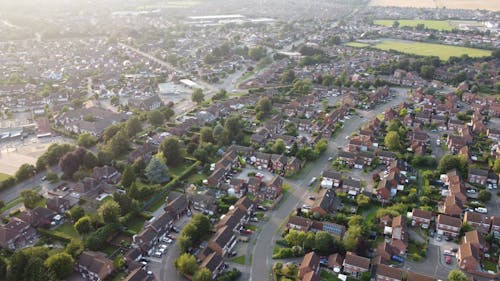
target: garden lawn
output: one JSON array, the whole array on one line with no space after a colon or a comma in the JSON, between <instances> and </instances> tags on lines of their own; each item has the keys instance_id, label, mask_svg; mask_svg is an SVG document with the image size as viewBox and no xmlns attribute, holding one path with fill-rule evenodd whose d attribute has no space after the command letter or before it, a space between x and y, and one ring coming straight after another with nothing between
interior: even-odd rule
<instances>
[{"instance_id":1,"label":"garden lawn","mask_svg":"<svg viewBox=\"0 0 500 281\"><path fill-rule=\"evenodd\" d=\"M340 279L333 273L325 270L321 270L320 274L321 280L326 281L339 281L342 279Z\"/></svg>"},{"instance_id":2,"label":"garden lawn","mask_svg":"<svg viewBox=\"0 0 500 281\"><path fill-rule=\"evenodd\" d=\"M144 225L145 219L139 216L136 216L130 220L126 225L131 232L138 233L142 229ZM163 200L161 200L159 201L163 203Z\"/></svg>"},{"instance_id":3,"label":"garden lawn","mask_svg":"<svg viewBox=\"0 0 500 281\"><path fill-rule=\"evenodd\" d=\"M485 270L490 270L494 272L497 272L497 267L496 263L486 260L482 261L483 266Z\"/></svg>"},{"instance_id":4,"label":"garden lawn","mask_svg":"<svg viewBox=\"0 0 500 281\"><path fill-rule=\"evenodd\" d=\"M0 173L0 182L2 182L6 180L11 177L10 175L2 173Z\"/></svg>"},{"instance_id":5,"label":"garden lawn","mask_svg":"<svg viewBox=\"0 0 500 281\"><path fill-rule=\"evenodd\" d=\"M65 222L65 223L61 225L53 231L56 232L60 232L72 237L77 238L79 238L80 237L76 230L74 228L72 224L68 222Z\"/></svg>"},{"instance_id":6,"label":"garden lawn","mask_svg":"<svg viewBox=\"0 0 500 281\"><path fill-rule=\"evenodd\" d=\"M491 55L491 51L480 49L439 44L416 42L412 41L394 40L386 40L370 46L377 49L389 51L390 50L398 51L398 52L423 56L438 56L442 60L446 61L452 56L459 57L465 54L471 57L485 57Z\"/></svg>"},{"instance_id":7,"label":"garden lawn","mask_svg":"<svg viewBox=\"0 0 500 281\"><path fill-rule=\"evenodd\" d=\"M241 265L245 265L245 256L240 256L230 259L230 262L236 263Z\"/></svg>"},{"instance_id":8,"label":"garden lawn","mask_svg":"<svg viewBox=\"0 0 500 281\"><path fill-rule=\"evenodd\" d=\"M183 163L178 165L179 166L172 167L168 167L169 174L172 176L176 176L176 177L183 173L188 167L192 165L192 163L186 162Z\"/></svg>"}]
</instances>

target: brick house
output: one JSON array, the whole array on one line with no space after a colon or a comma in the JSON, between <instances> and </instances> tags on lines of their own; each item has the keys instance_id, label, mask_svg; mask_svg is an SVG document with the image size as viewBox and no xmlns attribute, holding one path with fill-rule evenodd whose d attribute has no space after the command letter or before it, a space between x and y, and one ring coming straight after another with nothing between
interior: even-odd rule
<instances>
[{"instance_id":1,"label":"brick house","mask_svg":"<svg viewBox=\"0 0 500 281\"><path fill-rule=\"evenodd\" d=\"M392 267L382 264L378 264L376 267L375 276L375 280L378 281L403 281L404 271L398 268Z\"/></svg>"},{"instance_id":2,"label":"brick house","mask_svg":"<svg viewBox=\"0 0 500 281\"><path fill-rule=\"evenodd\" d=\"M462 243L460 246L457 254L458 266L461 270L474 274L476 272L481 270L480 259L480 251L475 244L467 243Z\"/></svg>"},{"instance_id":3,"label":"brick house","mask_svg":"<svg viewBox=\"0 0 500 281\"><path fill-rule=\"evenodd\" d=\"M483 237L482 233L481 235L477 230L473 230L465 233L465 235L463 239L463 243L470 243L476 245L477 248L484 252L488 252L489 250L489 246L488 244Z\"/></svg>"},{"instance_id":4,"label":"brick house","mask_svg":"<svg viewBox=\"0 0 500 281\"><path fill-rule=\"evenodd\" d=\"M319 263L320 259L318 255L317 255L313 252L308 252L304 257L299 268L298 275L299 279L303 279L306 274L312 272L316 274L318 274L320 267Z\"/></svg>"},{"instance_id":5,"label":"brick house","mask_svg":"<svg viewBox=\"0 0 500 281\"><path fill-rule=\"evenodd\" d=\"M437 233L446 236L456 237L459 235L461 226L462 226L462 221L458 218L440 214L437 218L436 225L437 223Z\"/></svg>"},{"instance_id":6,"label":"brick house","mask_svg":"<svg viewBox=\"0 0 500 281\"><path fill-rule=\"evenodd\" d=\"M463 220L463 224L467 223L479 232L483 234L486 234L490 232L491 220L491 218L485 215L479 213L473 212L465 212Z\"/></svg>"},{"instance_id":7,"label":"brick house","mask_svg":"<svg viewBox=\"0 0 500 281\"><path fill-rule=\"evenodd\" d=\"M236 244L237 240L235 233L231 228L226 225L222 228L218 229L215 235L208 243L208 247L218 254L224 256L231 251Z\"/></svg>"},{"instance_id":8,"label":"brick house","mask_svg":"<svg viewBox=\"0 0 500 281\"><path fill-rule=\"evenodd\" d=\"M290 216L288 221L287 224L287 228L290 229L294 229L294 230L307 232L311 229L313 222L310 220L309 219L298 216Z\"/></svg>"},{"instance_id":9,"label":"brick house","mask_svg":"<svg viewBox=\"0 0 500 281\"><path fill-rule=\"evenodd\" d=\"M421 226L423 228L428 228L434 215L432 211L427 211L419 209L414 208L412 211L412 224L415 225Z\"/></svg>"},{"instance_id":10,"label":"brick house","mask_svg":"<svg viewBox=\"0 0 500 281\"><path fill-rule=\"evenodd\" d=\"M79 272L81 276L87 280L96 281L101 281L106 279L114 270L113 261L107 258L105 254L100 252L84 251L80 256L77 263L76 262L75 270Z\"/></svg>"},{"instance_id":11,"label":"brick house","mask_svg":"<svg viewBox=\"0 0 500 281\"><path fill-rule=\"evenodd\" d=\"M484 185L487 183L488 175L488 171L486 170L474 168L469 168L468 175L468 182L477 184Z\"/></svg>"},{"instance_id":12,"label":"brick house","mask_svg":"<svg viewBox=\"0 0 500 281\"><path fill-rule=\"evenodd\" d=\"M370 259L363 257L359 256L352 252L347 252L343 263L343 269L344 273L348 274L353 277L358 278L360 277L362 273L371 271L370 270L370 263L371 265Z\"/></svg>"}]
</instances>

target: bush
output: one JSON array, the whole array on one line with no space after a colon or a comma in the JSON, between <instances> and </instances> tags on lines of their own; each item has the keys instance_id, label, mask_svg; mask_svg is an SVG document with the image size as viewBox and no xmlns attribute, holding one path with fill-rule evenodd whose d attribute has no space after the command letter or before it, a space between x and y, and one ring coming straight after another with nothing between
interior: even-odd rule
<instances>
[{"instance_id":1,"label":"bush","mask_svg":"<svg viewBox=\"0 0 500 281\"><path fill-rule=\"evenodd\" d=\"M113 223L112 224L108 224L102 227L93 233L89 235L89 236L85 241L85 247L90 249L96 251L100 250L105 247L106 242L108 238L119 230L120 226L119 224Z\"/></svg>"}]
</instances>

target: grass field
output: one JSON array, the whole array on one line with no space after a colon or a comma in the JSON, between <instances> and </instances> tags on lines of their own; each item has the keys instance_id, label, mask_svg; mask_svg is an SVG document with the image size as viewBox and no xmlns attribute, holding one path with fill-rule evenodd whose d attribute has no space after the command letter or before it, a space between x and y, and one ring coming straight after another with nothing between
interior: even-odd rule
<instances>
[{"instance_id":1,"label":"grass field","mask_svg":"<svg viewBox=\"0 0 500 281\"><path fill-rule=\"evenodd\" d=\"M230 259L231 262L243 265L245 265L245 256L240 256Z\"/></svg>"},{"instance_id":2,"label":"grass field","mask_svg":"<svg viewBox=\"0 0 500 281\"><path fill-rule=\"evenodd\" d=\"M349 42L345 44L347 46L359 48L367 47L371 45L367 43L353 42Z\"/></svg>"},{"instance_id":3,"label":"grass field","mask_svg":"<svg viewBox=\"0 0 500 281\"><path fill-rule=\"evenodd\" d=\"M399 52L423 56L438 56L442 60L448 60L452 56L459 57L462 55L466 54L471 57L482 57L491 55L491 51L479 49L447 45L427 43L408 41L385 40L381 42L371 46L371 47L382 50L394 50Z\"/></svg>"},{"instance_id":4,"label":"grass field","mask_svg":"<svg viewBox=\"0 0 500 281\"><path fill-rule=\"evenodd\" d=\"M9 175L4 173L0 173L0 182L2 182L9 178L10 177L12 176Z\"/></svg>"},{"instance_id":5,"label":"grass field","mask_svg":"<svg viewBox=\"0 0 500 281\"><path fill-rule=\"evenodd\" d=\"M445 7L448 9L481 9L499 11L500 9L500 2L492 0L420 0L416 1L387 0L371 0L369 5L380 6L389 6L408 7L423 8L421 7L434 8L438 7L440 8Z\"/></svg>"},{"instance_id":6,"label":"grass field","mask_svg":"<svg viewBox=\"0 0 500 281\"><path fill-rule=\"evenodd\" d=\"M431 20L397 20L399 23L399 27L415 27L419 24L423 24L426 28L438 30L451 31L455 26L452 25L449 21ZM374 24L379 25L381 25L391 27L393 24L395 20L376 20L375 19Z\"/></svg>"}]
</instances>

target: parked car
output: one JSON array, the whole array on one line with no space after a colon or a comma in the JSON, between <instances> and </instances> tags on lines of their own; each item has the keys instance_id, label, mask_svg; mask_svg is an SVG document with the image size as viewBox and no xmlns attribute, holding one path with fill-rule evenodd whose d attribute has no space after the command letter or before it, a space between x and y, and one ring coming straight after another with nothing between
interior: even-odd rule
<instances>
[{"instance_id":1,"label":"parked car","mask_svg":"<svg viewBox=\"0 0 500 281\"><path fill-rule=\"evenodd\" d=\"M249 219L251 220L250 221L254 222L258 222L259 221L257 217L253 217Z\"/></svg>"},{"instance_id":2,"label":"parked car","mask_svg":"<svg viewBox=\"0 0 500 281\"><path fill-rule=\"evenodd\" d=\"M445 256L445 260L446 264L451 264L452 263L452 259L451 256L447 256L449 255Z\"/></svg>"},{"instance_id":3,"label":"parked car","mask_svg":"<svg viewBox=\"0 0 500 281\"><path fill-rule=\"evenodd\" d=\"M474 210L479 213L486 214L488 212L487 208L479 207L475 208Z\"/></svg>"},{"instance_id":4,"label":"parked car","mask_svg":"<svg viewBox=\"0 0 500 281\"><path fill-rule=\"evenodd\" d=\"M310 186L315 182L317 178L315 177L314 177L310 180L309 185Z\"/></svg>"},{"instance_id":5,"label":"parked car","mask_svg":"<svg viewBox=\"0 0 500 281\"><path fill-rule=\"evenodd\" d=\"M443 253L445 255L452 255L452 252L449 250L444 250Z\"/></svg>"},{"instance_id":6,"label":"parked car","mask_svg":"<svg viewBox=\"0 0 500 281\"><path fill-rule=\"evenodd\" d=\"M257 208L258 209L262 211L266 211L267 209L267 208L261 205L258 205Z\"/></svg>"},{"instance_id":7,"label":"parked car","mask_svg":"<svg viewBox=\"0 0 500 281\"><path fill-rule=\"evenodd\" d=\"M237 255L237 252L235 251L233 251L228 254L229 257L233 257Z\"/></svg>"},{"instance_id":8,"label":"parked car","mask_svg":"<svg viewBox=\"0 0 500 281\"><path fill-rule=\"evenodd\" d=\"M437 234L436 239L436 241L441 241L442 239L442 235L441 234Z\"/></svg>"},{"instance_id":9,"label":"parked car","mask_svg":"<svg viewBox=\"0 0 500 281\"><path fill-rule=\"evenodd\" d=\"M316 200L316 197L314 196L309 196L308 199L311 200Z\"/></svg>"}]
</instances>

